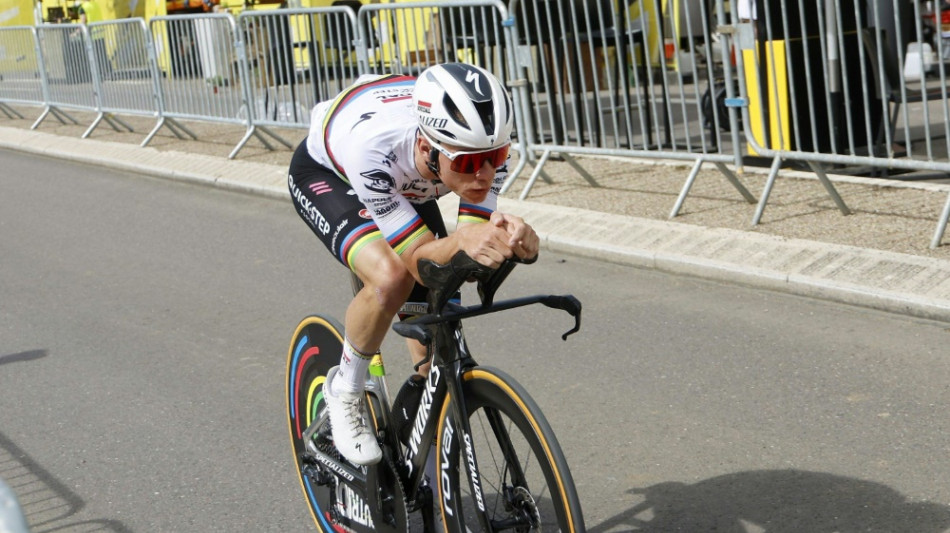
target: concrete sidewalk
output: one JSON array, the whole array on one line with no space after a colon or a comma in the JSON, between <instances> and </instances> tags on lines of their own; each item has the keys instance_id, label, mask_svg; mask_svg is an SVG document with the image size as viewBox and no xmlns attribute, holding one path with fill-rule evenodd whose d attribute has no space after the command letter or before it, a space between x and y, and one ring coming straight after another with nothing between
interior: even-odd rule
<instances>
[{"instance_id":1,"label":"concrete sidewalk","mask_svg":"<svg viewBox=\"0 0 950 533\"><path fill-rule=\"evenodd\" d=\"M499 208L524 216L536 229L546 250L574 254L639 267L765 288L925 318L950 322L950 261L939 259L796 239L783 238L752 232L698 226L501 198ZM289 199L284 166L182 152L172 153L130 144L68 137L17 128L0 127L0 147L164 178L204 184L242 192ZM454 212L455 206L450 197L442 201L444 212Z\"/></svg>"}]
</instances>

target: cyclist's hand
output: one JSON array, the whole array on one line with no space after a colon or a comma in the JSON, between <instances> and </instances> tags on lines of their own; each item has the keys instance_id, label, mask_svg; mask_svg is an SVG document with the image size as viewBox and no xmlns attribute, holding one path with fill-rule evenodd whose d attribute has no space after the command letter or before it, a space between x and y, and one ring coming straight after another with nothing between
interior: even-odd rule
<instances>
[{"instance_id":1,"label":"cyclist's hand","mask_svg":"<svg viewBox=\"0 0 950 533\"><path fill-rule=\"evenodd\" d=\"M507 245L518 258L529 260L537 257L539 252L540 240L533 228L524 221L521 217L496 211L491 215L490 222L494 225L505 230L508 236Z\"/></svg>"},{"instance_id":2,"label":"cyclist's hand","mask_svg":"<svg viewBox=\"0 0 950 533\"><path fill-rule=\"evenodd\" d=\"M512 257L514 253L508 243L510 239L508 232L502 227L492 224L469 224L459 225L457 231L459 248L480 264L494 269L499 267L505 259Z\"/></svg>"}]
</instances>

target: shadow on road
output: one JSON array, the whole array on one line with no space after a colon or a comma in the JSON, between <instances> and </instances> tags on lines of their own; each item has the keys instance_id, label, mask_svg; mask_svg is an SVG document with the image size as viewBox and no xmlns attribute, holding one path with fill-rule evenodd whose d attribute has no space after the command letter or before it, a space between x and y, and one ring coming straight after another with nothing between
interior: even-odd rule
<instances>
[{"instance_id":1,"label":"shadow on road","mask_svg":"<svg viewBox=\"0 0 950 533\"><path fill-rule=\"evenodd\" d=\"M0 432L0 476L12 490L16 496L32 533L68 532L72 533L101 532L125 533L132 531L119 521L103 519L83 520L75 520L75 516L85 505L82 499L48 472L8 438ZM0 364L17 360L24 360L45 356L45 350L32 351L0 357ZM24 356L22 355L40 353L41 355Z\"/></svg>"},{"instance_id":2,"label":"shadow on road","mask_svg":"<svg viewBox=\"0 0 950 533\"><path fill-rule=\"evenodd\" d=\"M42 358L47 355L47 351L41 349L39 350L33 350L0 356L0 365L10 363L34 360Z\"/></svg>"},{"instance_id":3,"label":"shadow on road","mask_svg":"<svg viewBox=\"0 0 950 533\"><path fill-rule=\"evenodd\" d=\"M944 533L950 526L950 507L932 503L912 502L896 491L882 484L824 473L795 470L765 470L724 475L692 484L669 482L629 491L636 502L630 509L589 529L592 533L615 532L688 532L711 531L722 533L851 533L870 531L918 533Z\"/></svg>"}]
</instances>

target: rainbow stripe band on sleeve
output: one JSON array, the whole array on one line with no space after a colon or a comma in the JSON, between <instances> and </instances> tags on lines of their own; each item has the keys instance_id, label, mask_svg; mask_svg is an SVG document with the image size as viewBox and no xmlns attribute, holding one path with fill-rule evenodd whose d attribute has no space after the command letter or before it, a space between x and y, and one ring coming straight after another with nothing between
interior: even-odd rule
<instances>
[{"instance_id":1,"label":"rainbow stripe band on sleeve","mask_svg":"<svg viewBox=\"0 0 950 533\"><path fill-rule=\"evenodd\" d=\"M356 255L360 250L364 246L370 242L380 239L382 235L375 222L368 222L359 226L352 231L342 241L338 253L338 257L348 268L353 269L352 263Z\"/></svg>"},{"instance_id":2,"label":"rainbow stripe band on sleeve","mask_svg":"<svg viewBox=\"0 0 950 533\"><path fill-rule=\"evenodd\" d=\"M492 211L492 210L472 204L460 204L458 214L457 223L479 223L489 221Z\"/></svg>"},{"instance_id":3,"label":"rainbow stripe band on sleeve","mask_svg":"<svg viewBox=\"0 0 950 533\"><path fill-rule=\"evenodd\" d=\"M420 217L414 217L411 221L402 227L386 239L395 252L400 255L417 239L430 231Z\"/></svg>"}]
</instances>

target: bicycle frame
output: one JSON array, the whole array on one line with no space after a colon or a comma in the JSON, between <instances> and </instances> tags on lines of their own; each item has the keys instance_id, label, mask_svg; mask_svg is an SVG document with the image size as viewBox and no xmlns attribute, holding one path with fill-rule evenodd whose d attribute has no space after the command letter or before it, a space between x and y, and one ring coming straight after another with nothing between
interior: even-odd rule
<instances>
[{"instance_id":1,"label":"bicycle frame","mask_svg":"<svg viewBox=\"0 0 950 533\"><path fill-rule=\"evenodd\" d=\"M581 305L573 296L533 296L493 303L494 292L513 268L515 263L507 262L497 270L486 269L461 253L446 265L420 261L420 273L430 287L429 306L437 313L417 316L396 324L392 327L400 335L418 340L428 347L426 362L432 362L407 443L400 442L393 426L382 358L378 355L371 364L370 376L366 388L371 413L378 436L383 442L384 463L396 464L396 475L402 484L407 510L414 511L431 502L432 490L424 483L429 456L437 443L442 471L433 473L443 484L441 508L451 510L451 499L460 497L447 491L449 473L463 466L452 462L463 462L468 476L469 487L479 508L478 519L484 531L491 531L500 524L491 524L485 507L477 458L473 449L468 407L465 403L463 379L467 371L478 366L470 352L462 328L462 319L537 303L566 311L575 317L575 326L563 338L579 330ZM324 410L302 434L310 455L349 488L362 494L366 504L380 504L375 488L380 482L381 466L356 467L321 450L313 437L319 430L327 431L328 412ZM467 307L449 302L464 282L477 279L481 304ZM489 423L498 441L506 448L512 447L507 432L494 413L488 412ZM436 435L443 416L449 417L441 435ZM515 477L523 477L523 472L515 472Z\"/></svg>"},{"instance_id":2,"label":"bicycle frame","mask_svg":"<svg viewBox=\"0 0 950 533\"><path fill-rule=\"evenodd\" d=\"M478 366L469 350L462 327L462 319L538 303L569 312L576 320L575 327L561 336L565 339L580 328L580 302L572 296L532 296L494 303L493 298L497 289L514 267L515 263L510 260L497 270L488 270L461 253L447 265L420 262L420 272L424 279L440 279L439 288L430 294L430 309L437 310L437 314L421 315L393 325L393 329L402 336L418 340L429 347L429 359L432 364L420 404L404 454L404 464L408 469L407 475L410 498L414 500L417 487L421 484L428 453L436 439L435 434L447 397L453 399L450 405L452 421L445 425L441 448L435 451L444 455L441 468L447 471L459 465L450 465L452 440L459 437L459 442L471 443L468 408L463 395L463 375L469 369ZM484 499L480 483L478 461L472 446L468 444L465 449L465 467L468 473L469 487L479 507L478 519L484 531L493 531L483 503ZM478 280L479 305L465 307L449 302L460 286L473 277ZM498 419L488 418L492 429L499 441L511 443ZM455 496L442 491L443 500ZM442 501L443 508L448 509L448 501ZM462 457L460 444L458 457ZM432 409L442 405L442 410ZM445 472L436 472L441 477Z\"/></svg>"}]
</instances>

